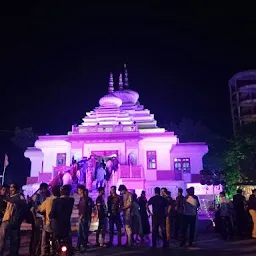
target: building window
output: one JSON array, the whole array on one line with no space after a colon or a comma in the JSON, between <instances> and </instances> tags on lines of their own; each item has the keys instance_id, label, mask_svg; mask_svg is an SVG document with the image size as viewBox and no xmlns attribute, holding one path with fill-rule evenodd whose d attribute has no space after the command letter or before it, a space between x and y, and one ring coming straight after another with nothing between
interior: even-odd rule
<instances>
[{"instance_id":1,"label":"building window","mask_svg":"<svg viewBox=\"0 0 256 256\"><path fill-rule=\"evenodd\" d=\"M147 151L147 169L156 169L157 167L156 151Z\"/></svg>"},{"instance_id":2,"label":"building window","mask_svg":"<svg viewBox=\"0 0 256 256\"><path fill-rule=\"evenodd\" d=\"M58 153L57 156L56 166L58 167L59 166L65 166L66 164L66 153Z\"/></svg>"},{"instance_id":3,"label":"building window","mask_svg":"<svg viewBox=\"0 0 256 256\"><path fill-rule=\"evenodd\" d=\"M190 158L175 158L174 161L174 170L177 172L190 173L191 170L190 165Z\"/></svg>"}]
</instances>

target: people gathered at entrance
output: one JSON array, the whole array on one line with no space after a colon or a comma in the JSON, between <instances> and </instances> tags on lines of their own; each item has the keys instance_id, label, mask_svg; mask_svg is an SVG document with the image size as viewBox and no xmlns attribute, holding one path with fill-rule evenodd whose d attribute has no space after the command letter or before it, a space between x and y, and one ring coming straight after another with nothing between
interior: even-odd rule
<instances>
[{"instance_id":1,"label":"people gathered at entrance","mask_svg":"<svg viewBox=\"0 0 256 256\"><path fill-rule=\"evenodd\" d=\"M77 192L80 198L78 205L74 205L74 199L71 195L72 186L69 183L62 186L58 185L51 187L46 183L42 183L37 193L27 200L20 193L17 185L12 184L9 189L4 186L0 191L0 202L7 202L6 207L3 211L3 216L0 228L0 256L3 255L5 247L5 240L9 237L11 241L11 255L18 255L20 244L20 228L23 221L29 222L32 226L30 246L30 255L49 255L53 241L62 239L66 239L68 247L68 255L72 255L73 252L72 241L71 218L73 207L77 207L79 214L79 221L78 226L76 251L85 251L88 245L93 211L97 211L98 221L98 227L96 231L96 242L95 246L104 247L109 247L114 245L123 246L122 241L122 226L126 235L126 246L131 247L139 243L143 244L149 240L148 236L150 232L149 216L152 216L152 246L156 248L156 241L159 237L158 229L160 226L162 233L163 247L168 247L168 241L166 232L168 223L166 220L171 210L175 210L175 204L169 195L163 194L168 190L165 188L161 189L156 187L154 196L147 200L145 191L142 191L141 195L138 199L136 194L129 192L125 185L120 185L118 189L119 195L115 186L111 187L109 195L105 196L105 190L103 186L98 188L98 196L94 202L89 196L89 192L85 185L79 184L77 188ZM114 242L114 226L117 231L117 243ZM179 230L180 238L185 234L181 228ZM108 231L109 238L107 241L105 236Z\"/></svg>"},{"instance_id":2,"label":"people gathered at entrance","mask_svg":"<svg viewBox=\"0 0 256 256\"><path fill-rule=\"evenodd\" d=\"M105 187L109 180L111 179L112 173L117 171L119 167L119 162L116 156L117 155L113 155L105 158L97 158L97 156L91 155L89 158L85 157L78 162L73 159L70 169L67 169L63 174L62 170L59 174L60 178L61 178L59 183L63 185L71 185L76 188L78 184L84 184L90 193L92 191L94 181L97 188L101 187Z\"/></svg>"},{"instance_id":3,"label":"people gathered at entrance","mask_svg":"<svg viewBox=\"0 0 256 256\"><path fill-rule=\"evenodd\" d=\"M97 187L98 195L94 202L89 195L89 191L85 184L79 184L76 191L79 196L79 203L75 205L74 198L71 194L73 188L70 184L50 186L43 182L36 194L26 200L15 183L9 186L3 185L0 191L0 202L2 218L0 229L0 256L4 254L6 239L10 239L10 255L17 255L20 247L20 228L23 221L29 222L32 226L29 255L36 255L47 256L51 250L56 250L57 242L65 240L67 247L67 255L73 255L74 251L72 240L73 233L71 226L71 216L75 206L78 210L79 217L78 224L76 251L85 252L90 244L91 226L93 215L97 211L98 222L95 246L101 247L122 246L132 247L141 244L150 244L148 235L152 232L152 248L158 247L158 240L162 240L161 244L163 248L169 247L171 241L177 241L183 247L188 241L188 246L193 246L195 241L196 228L200 204L193 187L188 188L185 196L182 189L178 188L178 195L176 199L171 197L171 192L164 188L155 187L153 196L148 201L144 190L139 197L133 192L128 190L125 185L120 185L118 189L113 185L107 195L104 186ZM223 239L231 238L235 235L243 237L248 231L252 233L252 237L256 238L255 228L256 224L255 218L256 206L256 190L254 190L247 204L241 190L238 190L232 201L227 198L225 193L221 191L219 206L216 216L216 224ZM246 230L248 219L247 211L252 218L253 226L252 231ZM115 227L117 238L115 241ZM126 238L122 239L124 233Z\"/></svg>"}]
</instances>

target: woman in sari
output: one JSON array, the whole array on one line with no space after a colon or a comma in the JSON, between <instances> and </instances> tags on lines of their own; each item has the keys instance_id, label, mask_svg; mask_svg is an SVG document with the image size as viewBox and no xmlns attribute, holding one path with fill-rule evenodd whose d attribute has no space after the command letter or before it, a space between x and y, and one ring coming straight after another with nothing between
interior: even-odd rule
<instances>
[{"instance_id":1,"label":"woman in sari","mask_svg":"<svg viewBox=\"0 0 256 256\"><path fill-rule=\"evenodd\" d=\"M78 182L77 171L78 173L78 165L76 160L75 159L72 167L72 180L74 184L77 184Z\"/></svg>"},{"instance_id":2,"label":"woman in sari","mask_svg":"<svg viewBox=\"0 0 256 256\"><path fill-rule=\"evenodd\" d=\"M86 170L86 188L90 191L92 190L93 174L93 172L95 167L93 165L94 161L93 160L91 156L88 162L88 168Z\"/></svg>"}]
</instances>

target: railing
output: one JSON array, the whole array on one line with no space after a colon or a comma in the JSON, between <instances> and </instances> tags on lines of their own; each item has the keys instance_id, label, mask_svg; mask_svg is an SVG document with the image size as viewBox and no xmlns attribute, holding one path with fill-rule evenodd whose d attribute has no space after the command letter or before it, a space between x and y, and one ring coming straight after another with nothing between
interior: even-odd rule
<instances>
[{"instance_id":1,"label":"railing","mask_svg":"<svg viewBox=\"0 0 256 256\"><path fill-rule=\"evenodd\" d=\"M128 125L123 125L119 124L121 125L110 125L112 126L106 125L88 126L72 126L72 134L95 133L112 133L131 132L136 132L138 131L138 127L136 124Z\"/></svg>"},{"instance_id":2,"label":"railing","mask_svg":"<svg viewBox=\"0 0 256 256\"><path fill-rule=\"evenodd\" d=\"M173 170L157 170L156 174L157 176L157 180L181 180L183 179L182 172L178 172Z\"/></svg>"},{"instance_id":3,"label":"railing","mask_svg":"<svg viewBox=\"0 0 256 256\"><path fill-rule=\"evenodd\" d=\"M49 184L49 189L50 189L57 184L58 184L62 174L60 173L56 175ZM32 197L39 192L39 188L32 194L31 198Z\"/></svg>"},{"instance_id":4,"label":"railing","mask_svg":"<svg viewBox=\"0 0 256 256\"><path fill-rule=\"evenodd\" d=\"M174 170L174 180L182 180L183 179L182 174L181 172L175 172Z\"/></svg>"},{"instance_id":5,"label":"railing","mask_svg":"<svg viewBox=\"0 0 256 256\"><path fill-rule=\"evenodd\" d=\"M144 178L144 174L143 169L141 165L137 166L133 165L120 165L118 172L119 179L120 178L135 178L140 179Z\"/></svg>"}]
</instances>

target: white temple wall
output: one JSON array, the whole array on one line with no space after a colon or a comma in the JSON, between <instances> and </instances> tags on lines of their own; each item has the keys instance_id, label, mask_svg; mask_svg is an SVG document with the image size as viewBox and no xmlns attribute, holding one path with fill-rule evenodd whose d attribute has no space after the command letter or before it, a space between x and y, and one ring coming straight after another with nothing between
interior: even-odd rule
<instances>
[{"instance_id":1,"label":"white temple wall","mask_svg":"<svg viewBox=\"0 0 256 256\"><path fill-rule=\"evenodd\" d=\"M53 167L57 166L57 154L60 153L65 153L66 155L66 165L70 165L71 161L71 147L70 143L64 140L37 140L35 144L36 147L41 149L44 155L43 172L48 172L52 173L53 171Z\"/></svg>"},{"instance_id":2,"label":"white temple wall","mask_svg":"<svg viewBox=\"0 0 256 256\"><path fill-rule=\"evenodd\" d=\"M206 144L200 143L202 144L196 143L181 143L171 149L171 157L172 169L174 169L174 159L177 158L190 158L190 162L191 174L200 174L200 172L203 168L203 163L202 159L204 155L208 152L208 147Z\"/></svg>"},{"instance_id":3,"label":"white temple wall","mask_svg":"<svg viewBox=\"0 0 256 256\"><path fill-rule=\"evenodd\" d=\"M31 164L30 177L37 177L42 170L43 166L43 157L37 157L33 158L30 158Z\"/></svg>"},{"instance_id":4,"label":"white temple wall","mask_svg":"<svg viewBox=\"0 0 256 256\"><path fill-rule=\"evenodd\" d=\"M39 173L40 172L42 171L43 161L43 152L40 150L36 148L30 147L24 153L24 155L25 157L30 159L31 165L30 173L30 177L38 177Z\"/></svg>"},{"instance_id":5,"label":"white temple wall","mask_svg":"<svg viewBox=\"0 0 256 256\"><path fill-rule=\"evenodd\" d=\"M184 173L183 172L182 177L185 182L191 182L191 175L194 174L200 174L200 172L203 168L203 163L202 159L204 155L208 152L208 146L202 143L181 143L171 149L171 169L174 170L174 159L177 158L189 158L190 160L190 173Z\"/></svg>"},{"instance_id":6,"label":"white temple wall","mask_svg":"<svg viewBox=\"0 0 256 256\"><path fill-rule=\"evenodd\" d=\"M173 145L177 142L177 138L175 137L170 137L166 138L162 137L154 137L150 138L144 139L139 142L139 161L144 167L144 169L146 180L157 180L157 170L165 171L171 170L170 157L170 151ZM147 169L147 151L156 151L157 163L157 168L155 169Z\"/></svg>"},{"instance_id":7,"label":"white temple wall","mask_svg":"<svg viewBox=\"0 0 256 256\"><path fill-rule=\"evenodd\" d=\"M118 143L114 143L111 142L107 143L84 143L84 147L83 156L90 156L92 151L118 151L118 155L120 163L120 164L124 164L126 160L126 153L125 142Z\"/></svg>"}]
</instances>

